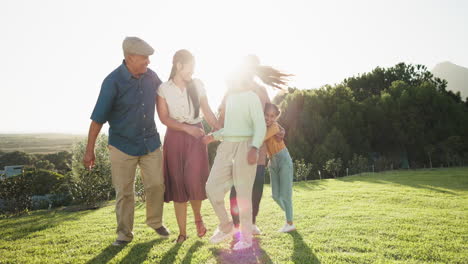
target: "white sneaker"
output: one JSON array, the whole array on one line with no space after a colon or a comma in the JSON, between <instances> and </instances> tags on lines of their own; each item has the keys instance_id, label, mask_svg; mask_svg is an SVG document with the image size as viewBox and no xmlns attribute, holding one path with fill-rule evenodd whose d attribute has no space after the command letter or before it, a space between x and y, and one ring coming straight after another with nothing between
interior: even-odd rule
<instances>
[{"instance_id":1,"label":"white sneaker","mask_svg":"<svg viewBox=\"0 0 468 264\"><path fill-rule=\"evenodd\" d=\"M279 229L278 228L278 232L283 232L283 230L288 226L287 222L284 226Z\"/></svg>"},{"instance_id":2,"label":"white sneaker","mask_svg":"<svg viewBox=\"0 0 468 264\"><path fill-rule=\"evenodd\" d=\"M286 224L278 231L281 232L285 233L290 232L296 230L296 228L293 223L293 225Z\"/></svg>"},{"instance_id":3,"label":"white sneaker","mask_svg":"<svg viewBox=\"0 0 468 264\"><path fill-rule=\"evenodd\" d=\"M255 235L261 235L261 232L257 225L252 225L252 234Z\"/></svg>"},{"instance_id":4,"label":"white sneaker","mask_svg":"<svg viewBox=\"0 0 468 264\"><path fill-rule=\"evenodd\" d=\"M241 240L241 241L238 242L234 245L233 250L236 251L250 248L252 247L252 243L248 243Z\"/></svg>"},{"instance_id":5,"label":"white sneaker","mask_svg":"<svg viewBox=\"0 0 468 264\"><path fill-rule=\"evenodd\" d=\"M213 234L210 239L210 242L214 244L219 243L229 238L230 238L233 233L233 229L231 229L231 231L227 233L222 232L222 231L217 228Z\"/></svg>"}]
</instances>

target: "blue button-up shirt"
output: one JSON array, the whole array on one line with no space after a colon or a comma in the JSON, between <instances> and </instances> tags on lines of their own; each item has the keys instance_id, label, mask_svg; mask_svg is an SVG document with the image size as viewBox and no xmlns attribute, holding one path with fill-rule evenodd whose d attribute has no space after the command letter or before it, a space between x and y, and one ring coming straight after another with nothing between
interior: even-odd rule
<instances>
[{"instance_id":1,"label":"blue button-up shirt","mask_svg":"<svg viewBox=\"0 0 468 264\"><path fill-rule=\"evenodd\" d=\"M129 155L135 156L139 156L147 154L155 150L161 146L160 136L157 131L154 117L156 102L156 91L161 82L156 73L149 69L146 73L137 78L133 77L126 67L125 63L123 63L105 78L102 84L99 96L93 112L90 118L94 121L101 124L109 122L109 144Z\"/></svg>"}]
</instances>

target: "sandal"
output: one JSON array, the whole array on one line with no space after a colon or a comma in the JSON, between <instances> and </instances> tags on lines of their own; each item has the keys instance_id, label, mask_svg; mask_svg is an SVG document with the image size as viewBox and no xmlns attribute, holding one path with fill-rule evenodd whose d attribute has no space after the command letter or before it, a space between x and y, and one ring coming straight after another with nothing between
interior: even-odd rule
<instances>
[{"instance_id":1,"label":"sandal","mask_svg":"<svg viewBox=\"0 0 468 264\"><path fill-rule=\"evenodd\" d=\"M188 239L189 238L185 235L186 236L182 235L179 235L177 239L176 238L175 243L182 243Z\"/></svg>"},{"instance_id":2,"label":"sandal","mask_svg":"<svg viewBox=\"0 0 468 264\"><path fill-rule=\"evenodd\" d=\"M197 232L198 237L202 237L206 234L207 230L204 225L203 220L197 220L199 221L195 221Z\"/></svg>"}]
</instances>

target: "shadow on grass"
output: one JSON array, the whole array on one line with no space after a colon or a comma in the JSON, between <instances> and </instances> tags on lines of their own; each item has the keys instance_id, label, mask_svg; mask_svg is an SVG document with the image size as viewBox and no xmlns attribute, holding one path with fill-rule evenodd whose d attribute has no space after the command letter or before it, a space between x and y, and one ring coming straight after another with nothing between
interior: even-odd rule
<instances>
[{"instance_id":1,"label":"shadow on grass","mask_svg":"<svg viewBox=\"0 0 468 264\"><path fill-rule=\"evenodd\" d=\"M239 263L246 264L262 264L266 263L270 264L273 263L271 259L265 251L261 248L260 243L261 242L260 238L254 238L252 247L248 249L238 251L223 249L210 249L217 260L217 263L222 264L235 264ZM233 241L231 244L231 249L234 243L238 241Z\"/></svg>"},{"instance_id":2,"label":"shadow on grass","mask_svg":"<svg viewBox=\"0 0 468 264\"><path fill-rule=\"evenodd\" d=\"M294 246L294 250L293 254L291 258L294 264L312 263L321 263L313 253L312 251L304 241L301 235L297 231L293 231L288 233L293 239Z\"/></svg>"},{"instance_id":3,"label":"shadow on grass","mask_svg":"<svg viewBox=\"0 0 468 264\"><path fill-rule=\"evenodd\" d=\"M124 246L117 247L115 246L109 245L108 247L103 250L100 254L96 256L92 259L87 262L87 264L95 264L106 263L108 262L121 251L124 247Z\"/></svg>"},{"instance_id":4,"label":"shadow on grass","mask_svg":"<svg viewBox=\"0 0 468 264\"><path fill-rule=\"evenodd\" d=\"M430 169L408 170L399 170L376 173L366 173L359 175L353 175L348 177L338 178L336 179L345 182L353 182L357 181L374 183L379 184L395 184L412 187L413 188L430 190L430 191L458 196L459 194L453 191L468 190L468 177L466 177L468 170L468 168L450 168L448 169Z\"/></svg>"},{"instance_id":5,"label":"shadow on grass","mask_svg":"<svg viewBox=\"0 0 468 264\"><path fill-rule=\"evenodd\" d=\"M184 264L190 264L194 253L204 244L200 241L197 241L190 247L183 259L181 263Z\"/></svg>"},{"instance_id":6,"label":"shadow on grass","mask_svg":"<svg viewBox=\"0 0 468 264\"><path fill-rule=\"evenodd\" d=\"M155 244L157 244L163 241L165 239L159 238L161 239L157 239L143 243L140 243L133 246L128 254L122 259L120 263L143 263L146 259L148 255L148 254Z\"/></svg>"},{"instance_id":7,"label":"shadow on grass","mask_svg":"<svg viewBox=\"0 0 468 264\"><path fill-rule=\"evenodd\" d=\"M0 222L0 235L4 241L13 241L24 238L34 233L48 229L57 226L66 221L75 221L93 211L66 212L61 210L55 210L53 211L42 211L34 212L30 215L15 216L15 217L4 219Z\"/></svg>"},{"instance_id":8,"label":"shadow on grass","mask_svg":"<svg viewBox=\"0 0 468 264\"><path fill-rule=\"evenodd\" d=\"M182 243L175 243L173 247L168 251L165 254L162 258L160 262L162 264L170 264L174 263L176 257L179 250L182 245Z\"/></svg>"}]
</instances>

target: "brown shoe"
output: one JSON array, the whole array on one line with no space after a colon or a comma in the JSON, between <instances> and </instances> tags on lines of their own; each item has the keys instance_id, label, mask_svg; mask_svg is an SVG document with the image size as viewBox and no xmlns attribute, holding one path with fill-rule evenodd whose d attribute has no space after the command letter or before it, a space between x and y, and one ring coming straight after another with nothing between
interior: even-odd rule
<instances>
[{"instance_id":1,"label":"brown shoe","mask_svg":"<svg viewBox=\"0 0 468 264\"><path fill-rule=\"evenodd\" d=\"M157 234L163 238L165 238L169 237L170 234L168 229L166 227L162 226L156 229L155 230Z\"/></svg>"},{"instance_id":2,"label":"brown shoe","mask_svg":"<svg viewBox=\"0 0 468 264\"><path fill-rule=\"evenodd\" d=\"M204 225L203 220L198 220L200 221L195 221L197 232L198 237L202 237L206 234L207 230Z\"/></svg>"}]
</instances>

